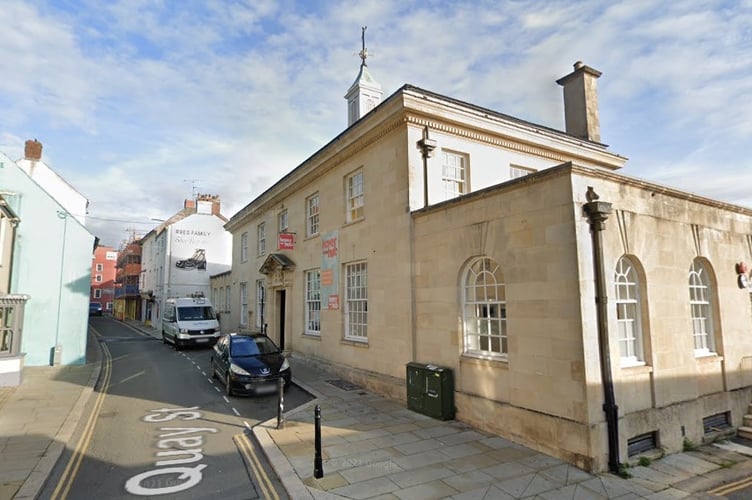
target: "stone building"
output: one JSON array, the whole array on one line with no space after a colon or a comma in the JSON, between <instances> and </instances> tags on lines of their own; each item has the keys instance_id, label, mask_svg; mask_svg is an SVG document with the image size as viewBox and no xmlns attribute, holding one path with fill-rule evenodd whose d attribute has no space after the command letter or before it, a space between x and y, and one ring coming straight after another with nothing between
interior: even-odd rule
<instances>
[{"instance_id":1,"label":"stone building","mask_svg":"<svg viewBox=\"0 0 752 500\"><path fill-rule=\"evenodd\" d=\"M226 296L223 330L264 330L294 356L312 359L354 383L406 401L406 366L412 362L451 368L454 386L451 396L456 418L570 462L588 471L613 470L644 453L680 451L685 443L711 439L738 426L752 397L752 314L745 261L752 260L752 210L616 174L627 160L600 142L596 82L601 73L580 63L558 83L564 87L566 131L555 130L406 84L382 102L377 83L365 68L365 50L360 74L347 94L350 122L347 129L234 215L225 226L233 235L232 271L212 281L214 296Z\"/></svg>"}]
</instances>

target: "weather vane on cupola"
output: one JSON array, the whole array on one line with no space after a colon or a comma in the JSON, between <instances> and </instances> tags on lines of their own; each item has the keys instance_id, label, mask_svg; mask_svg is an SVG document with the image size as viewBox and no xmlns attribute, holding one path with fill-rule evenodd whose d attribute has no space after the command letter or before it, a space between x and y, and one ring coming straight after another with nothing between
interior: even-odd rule
<instances>
[{"instance_id":1,"label":"weather vane on cupola","mask_svg":"<svg viewBox=\"0 0 752 500\"><path fill-rule=\"evenodd\" d=\"M365 45L365 32L367 28L367 26L362 26L362 48L360 52L359 53L359 57L361 58L362 62L362 66L367 66L366 61L367 56L368 58L368 53L367 49Z\"/></svg>"}]
</instances>

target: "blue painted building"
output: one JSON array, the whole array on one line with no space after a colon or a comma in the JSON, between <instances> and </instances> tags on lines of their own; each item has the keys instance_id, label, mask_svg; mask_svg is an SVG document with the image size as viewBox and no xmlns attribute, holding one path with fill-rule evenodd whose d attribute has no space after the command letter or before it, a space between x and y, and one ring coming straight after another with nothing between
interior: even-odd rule
<instances>
[{"instance_id":1,"label":"blue painted building","mask_svg":"<svg viewBox=\"0 0 752 500\"><path fill-rule=\"evenodd\" d=\"M58 364L83 364L85 360L87 338L91 267L95 239L82 222L85 215L85 199L41 161L41 144L37 143L38 155L30 157L28 140L26 158L16 163L0 152L0 189L6 202L21 221L15 229L9 293L29 296L25 306L20 352L25 354L24 365L31 366Z\"/></svg>"}]
</instances>

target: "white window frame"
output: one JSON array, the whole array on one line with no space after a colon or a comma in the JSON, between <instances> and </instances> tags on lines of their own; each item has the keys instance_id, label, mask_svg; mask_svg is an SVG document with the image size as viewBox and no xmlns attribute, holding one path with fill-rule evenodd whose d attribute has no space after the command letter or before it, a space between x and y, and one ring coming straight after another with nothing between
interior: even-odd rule
<instances>
[{"instance_id":1,"label":"white window frame","mask_svg":"<svg viewBox=\"0 0 752 500\"><path fill-rule=\"evenodd\" d=\"M244 232L241 234L240 247L240 262L246 262L248 259L248 232Z\"/></svg>"},{"instance_id":2,"label":"white window frame","mask_svg":"<svg viewBox=\"0 0 752 500\"><path fill-rule=\"evenodd\" d=\"M240 314L239 323L240 327L244 328L248 326L248 282L241 282L239 285L239 294Z\"/></svg>"},{"instance_id":3,"label":"white window frame","mask_svg":"<svg viewBox=\"0 0 752 500\"><path fill-rule=\"evenodd\" d=\"M282 234L288 232L289 227L288 220L288 210L284 210L278 214L278 233Z\"/></svg>"},{"instance_id":4,"label":"white window frame","mask_svg":"<svg viewBox=\"0 0 752 500\"><path fill-rule=\"evenodd\" d=\"M345 328L345 339L362 342L368 342L368 332L367 328L368 320L368 297L367 274L367 261L359 261L345 264L345 300L344 304Z\"/></svg>"},{"instance_id":5,"label":"white window frame","mask_svg":"<svg viewBox=\"0 0 752 500\"><path fill-rule=\"evenodd\" d=\"M442 150L442 186L444 198L446 200L458 197L469 192L468 175L469 157L465 154L446 150Z\"/></svg>"},{"instance_id":6,"label":"white window frame","mask_svg":"<svg viewBox=\"0 0 752 500\"><path fill-rule=\"evenodd\" d=\"M258 224L257 229L257 255L261 256L266 253L266 246L265 227L265 223L261 222L263 223Z\"/></svg>"},{"instance_id":7,"label":"white window frame","mask_svg":"<svg viewBox=\"0 0 752 500\"><path fill-rule=\"evenodd\" d=\"M690 312L694 342L694 353L696 357L706 356L715 354L713 306L713 296L714 292L706 266L700 258L694 258L689 273Z\"/></svg>"},{"instance_id":8,"label":"white window frame","mask_svg":"<svg viewBox=\"0 0 752 500\"><path fill-rule=\"evenodd\" d=\"M510 165L509 170L509 175L510 179L514 179L521 178L536 172L536 170L532 168L525 167L517 165Z\"/></svg>"},{"instance_id":9,"label":"white window frame","mask_svg":"<svg viewBox=\"0 0 752 500\"><path fill-rule=\"evenodd\" d=\"M321 335L321 304L320 281L320 268L305 271L305 333L311 335Z\"/></svg>"},{"instance_id":10,"label":"white window frame","mask_svg":"<svg viewBox=\"0 0 752 500\"><path fill-rule=\"evenodd\" d=\"M621 367L645 366L642 320L642 311L639 276L632 260L626 256L622 256L617 263L614 276L615 298L617 330Z\"/></svg>"},{"instance_id":11,"label":"white window frame","mask_svg":"<svg viewBox=\"0 0 752 500\"><path fill-rule=\"evenodd\" d=\"M364 207L365 203L364 196L364 174L362 169L347 176L345 185L346 187L346 222L349 223L364 219Z\"/></svg>"},{"instance_id":12,"label":"white window frame","mask_svg":"<svg viewBox=\"0 0 752 500\"><path fill-rule=\"evenodd\" d=\"M264 311L266 299L265 301L265 287L264 280L262 279L256 281L256 299L255 326L263 331L264 326L262 323L266 316L266 311Z\"/></svg>"},{"instance_id":13,"label":"white window frame","mask_svg":"<svg viewBox=\"0 0 752 500\"><path fill-rule=\"evenodd\" d=\"M102 297L102 290L97 288L98 289L94 289L94 297L92 298L99 299Z\"/></svg>"},{"instance_id":14,"label":"white window frame","mask_svg":"<svg viewBox=\"0 0 752 500\"><path fill-rule=\"evenodd\" d=\"M508 355L508 338L505 287L502 270L497 262L490 257L484 256L472 260L467 266L463 278L462 296L463 304L463 344L464 354L473 356L506 359Z\"/></svg>"},{"instance_id":15,"label":"white window frame","mask_svg":"<svg viewBox=\"0 0 752 500\"><path fill-rule=\"evenodd\" d=\"M103 276L101 274L97 274L96 276L95 274L95 282L97 283L101 283L103 280Z\"/></svg>"},{"instance_id":16,"label":"white window frame","mask_svg":"<svg viewBox=\"0 0 752 500\"><path fill-rule=\"evenodd\" d=\"M231 310L231 286L227 285L226 287L225 285L225 292L224 308L225 312L229 313Z\"/></svg>"},{"instance_id":17,"label":"white window frame","mask_svg":"<svg viewBox=\"0 0 752 500\"><path fill-rule=\"evenodd\" d=\"M96 272L103 272L104 268L104 265L101 263L97 263L96 266Z\"/></svg>"},{"instance_id":18,"label":"white window frame","mask_svg":"<svg viewBox=\"0 0 752 500\"><path fill-rule=\"evenodd\" d=\"M309 237L319 234L319 194L315 193L306 200L306 235Z\"/></svg>"}]
</instances>

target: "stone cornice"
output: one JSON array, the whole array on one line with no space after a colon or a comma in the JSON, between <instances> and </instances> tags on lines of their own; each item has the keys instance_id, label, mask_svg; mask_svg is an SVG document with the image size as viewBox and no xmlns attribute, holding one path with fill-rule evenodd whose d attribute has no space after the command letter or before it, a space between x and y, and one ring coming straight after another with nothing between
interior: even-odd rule
<instances>
[{"instance_id":1,"label":"stone cornice","mask_svg":"<svg viewBox=\"0 0 752 500\"><path fill-rule=\"evenodd\" d=\"M573 173L577 173L594 177L598 177L628 186L650 191L656 194L666 195L675 198L704 205L712 208L724 210L752 217L752 209L738 205L709 198L673 188L657 184L637 178L629 177L609 171L604 171L574 164L571 167Z\"/></svg>"},{"instance_id":2,"label":"stone cornice","mask_svg":"<svg viewBox=\"0 0 752 500\"><path fill-rule=\"evenodd\" d=\"M413 211L414 215L428 214L435 210L444 210L452 206L495 195L505 191L512 190L518 185L542 182L548 178L575 174L595 178L599 178L625 186L639 189L702 205L716 209L723 210L752 218L752 209L682 191L653 183L640 179L626 176L606 170L566 162L560 165L533 173L526 176L480 190L469 193L465 195Z\"/></svg>"},{"instance_id":3,"label":"stone cornice","mask_svg":"<svg viewBox=\"0 0 752 500\"><path fill-rule=\"evenodd\" d=\"M334 145L331 147L322 149L292 171L277 183L243 209L225 226L228 230L242 224L255 213L262 212L277 204L291 193L298 190L301 182L308 184L340 165L400 127L406 122L406 116L399 116L386 120L367 131L367 133L354 139L348 137L350 130L342 138L343 142L351 139L350 142L338 148ZM357 125L351 133L357 133Z\"/></svg>"},{"instance_id":4,"label":"stone cornice","mask_svg":"<svg viewBox=\"0 0 752 500\"><path fill-rule=\"evenodd\" d=\"M606 168L619 168L626 159L607 151L603 145L589 144L549 129L474 108L467 105L413 88L403 88L340 134L239 211L224 227L230 231L257 215L282 202L290 193L298 190L302 183L308 184L345 162L404 125L422 128L427 125L431 129L468 140L550 160L554 164L571 160L585 162Z\"/></svg>"},{"instance_id":5,"label":"stone cornice","mask_svg":"<svg viewBox=\"0 0 752 500\"><path fill-rule=\"evenodd\" d=\"M570 161L572 156L577 156L581 158L587 158L590 162L598 163L592 156L592 151L590 159L585 154L575 155L570 153L556 151L551 148L538 144L531 143L517 138L483 132L470 127L464 127L457 124L438 120L419 114L407 112L402 120L409 125L414 125L422 129L427 125L431 131L438 131L450 135L461 137L467 140L542 158L558 163Z\"/></svg>"},{"instance_id":6,"label":"stone cornice","mask_svg":"<svg viewBox=\"0 0 752 500\"><path fill-rule=\"evenodd\" d=\"M439 122L415 115L407 115L405 121L410 124L418 126L421 128L427 126L431 129L448 134L458 136L478 143L487 144L506 149L544 158L558 162L563 162L569 160L566 156L541 147L501 137L479 132L468 128L460 127L455 125Z\"/></svg>"}]
</instances>

